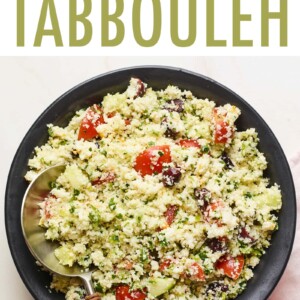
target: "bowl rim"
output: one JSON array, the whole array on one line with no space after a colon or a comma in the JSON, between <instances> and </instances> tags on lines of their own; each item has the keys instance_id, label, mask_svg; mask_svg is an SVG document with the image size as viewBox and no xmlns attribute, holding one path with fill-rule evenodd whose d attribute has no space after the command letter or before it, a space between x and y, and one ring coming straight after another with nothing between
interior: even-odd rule
<instances>
[{"instance_id":1,"label":"bowl rim","mask_svg":"<svg viewBox=\"0 0 300 300\"><path fill-rule=\"evenodd\" d=\"M292 216L294 220L292 230L292 238L289 242L289 246L282 268L269 292L265 294L265 300L271 295L281 278L285 270L291 255L295 239L297 215L297 205L295 188L293 178L289 164L284 152L278 140L269 126L255 109L251 105L235 92L226 86L211 78L205 75L179 67L152 64L150 65L140 65L121 68L116 69L96 75L77 84L69 89L60 96L44 109L44 110L28 129L25 135L22 139L16 151L10 167L6 183L5 198L5 206L4 210L6 235L11 255L18 272L18 273L26 287L33 297L37 296L18 263L16 254L12 249L13 238L10 236L10 232L8 216L8 203L10 183L13 175L12 172L16 163L16 159L20 154L22 146L27 137L31 135L32 130L35 126L54 106L68 95L82 87L100 78L123 72L146 69L150 70L157 69L169 70L172 71L179 72L203 79L233 95L242 103L251 109L255 115L265 127L276 143L276 145L280 154L284 159L283 164L286 164L288 180L291 184L292 188L290 197L294 199L293 204L294 212Z\"/></svg>"}]
</instances>

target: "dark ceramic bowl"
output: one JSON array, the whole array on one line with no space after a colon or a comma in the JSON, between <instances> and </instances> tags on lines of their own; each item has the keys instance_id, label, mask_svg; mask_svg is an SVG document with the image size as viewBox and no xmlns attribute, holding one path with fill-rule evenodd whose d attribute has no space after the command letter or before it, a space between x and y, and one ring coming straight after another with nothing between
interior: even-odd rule
<instances>
[{"instance_id":1,"label":"dark ceramic bowl","mask_svg":"<svg viewBox=\"0 0 300 300\"><path fill-rule=\"evenodd\" d=\"M279 215L279 230L274 233L271 246L262 258L260 264L254 269L254 277L249 281L246 290L236 299L243 300L262 300L268 297L278 282L287 264L291 251L294 239L296 219L296 204L294 187L290 170L285 156L280 145L269 127L253 108L234 92L211 79L192 72L176 68L153 66L143 66L114 71L98 76L78 85L67 92L49 106L40 116L31 127L21 143L12 163L7 183L5 208L6 228L9 245L16 266L25 284L35 299L64 299L63 294L49 293L48 289L50 280L48 273L40 271L28 249L23 238L20 222L20 213L22 199L28 184L24 179L27 168L28 159L32 156L35 145L43 145L47 140L48 136L46 124L52 123L62 126L66 126L76 110L97 102L108 93L112 93L125 90L131 77L138 77L155 89L165 88L169 84L176 85L183 89L191 90L197 97L214 99L218 105L230 103L241 108L242 114L237 123L238 130L244 130L251 127L257 128L260 139L259 149L266 155L269 166L265 175L269 177L272 183L278 183L281 187L283 198L283 205Z\"/></svg>"}]
</instances>

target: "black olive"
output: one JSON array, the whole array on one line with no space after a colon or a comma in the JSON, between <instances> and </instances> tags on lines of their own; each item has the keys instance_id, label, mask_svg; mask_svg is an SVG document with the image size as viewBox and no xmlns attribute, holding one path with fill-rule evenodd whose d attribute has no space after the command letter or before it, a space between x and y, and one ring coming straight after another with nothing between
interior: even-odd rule
<instances>
[{"instance_id":1,"label":"black olive","mask_svg":"<svg viewBox=\"0 0 300 300\"><path fill-rule=\"evenodd\" d=\"M166 118L163 119L161 124L166 128L165 133L164 133L166 137L170 138L175 140L176 138L177 140L178 132L171 128L170 127L168 123L168 119Z\"/></svg>"},{"instance_id":2,"label":"black olive","mask_svg":"<svg viewBox=\"0 0 300 300\"><path fill-rule=\"evenodd\" d=\"M162 180L165 187L171 187L175 185L175 183L179 182L181 177L181 172L179 168L170 167L166 169L165 169L162 174Z\"/></svg>"},{"instance_id":3,"label":"black olive","mask_svg":"<svg viewBox=\"0 0 300 300\"><path fill-rule=\"evenodd\" d=\"M226 152L223 152L221 156L221 158L224 162L225 164L225 168L228 169L232 169L234 166L233 162L231 160L228 156Z\"/></svg>"},{"instance_id":4,"label":"black olive","mask_svg":"<svg viewBox=\"0 0 300 300\"><path fill-rule=\"evenodd\" d=\"M164 109L168 110L170 112L176 112L180 113L184 111L184 102L182 100L178 99L174 99L172 100L166 101L166 104L164 105Z\"/></svg>"},{"instance_id":5,"label":"black olive","mask_svg":"<svg viewBox=\"0 0 300 300\"><path fill-rule=\"evenodd\" d=\"M211 238L213 239L208 239L206 242L207 246L214 252L226 250L227 248L227 246L225 240L221 238L220 239L216 238Z\"/></svg>"},{"instance_id":6,"label":"black olive","mask_svg":"<svg viewBox=\"0 0 300 300\"><path fill-rule=\"evenodd\" d=\"M135 94L134 99L138 97L142 97L145 93L146 91L144 83L138 78L134 78L137 80L137 84L136 95Z\"/></svg>"},{"instance_id":7,"label":"black olive","mask_svg":"<svg viewBox=\"0 0 300 300\"><path fill-rule=\"evenodd\" d=\"M194 192L194 196L197 201L198 207L199 207L201 211L205 211L207 207L209 202L211 199L211 194L209 190L205 188L201 188L203 189L195 189Z\"/></svg>"},{"instance_id":8,"label":"black olive","mask_svg":"<svg viewBox=\"0 0 300 300\"><path fill-rule=\"evenodd\" d=\"M165 136L169 138L174 139L174 140L177 139L178 133L172 129L168 127L167 128L165 132Z\"/></svg>"},{"instance_id":9,"label":"black olive","mask_svg":"<svg viewBox=\"0 0 300 300\"><path fill-rule=\"evenodd\" d=\"M244 241L242 242L245 242L247 244L255 242L255 239L251 236L250 235L248 231L247 231L245 227L241 227L243 228L240 228L238 236L240 237L238 238Z\"/></svg>"},{"instance_id":10,"label":"black olive","mask_svg":"<svg viewBox=\"0 0 300 300\"><path fill-rule=\"evenodd\" d=\"M156 261L159 261L159 255L158 251L154 248L153 250L149 250L149 254L152 259Z\"/></svg>"},{"instance_id":11,"label":"black olive","mask_svg":"<svg viewBox=\"0 0 300 300\"><path fill-rule=\"evenodd\" d=\"M223 292L227 292L229 290L228 285L225 284L220 282L213 282L209 284L206 291L207 294L211 294L215 295L215 294Z\"/></svg>"},{"instance_id":12,"label":"black olive","mask_svg":"<svg viewBox=\"0 0 300 300\"><path fill-rule=\"evenodd\" d=\"M79 156L79 154L77 152L73 151L72 150L71 155L73 159L77 159Z\"/></svg>"}]
</instances>

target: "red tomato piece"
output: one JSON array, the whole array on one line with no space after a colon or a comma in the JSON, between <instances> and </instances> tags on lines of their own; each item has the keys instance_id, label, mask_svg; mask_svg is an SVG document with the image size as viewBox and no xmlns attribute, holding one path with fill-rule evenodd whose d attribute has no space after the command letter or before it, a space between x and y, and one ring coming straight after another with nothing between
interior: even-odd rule
<instances>
[{"instance_id":1,"label":"red tomato piece","mask_svg":"<svg viewBox=\"0 0 300 300\"><path fill-rule=\"evenodd\" d=\"M218 209L220 207L224 207L224 203L220 200L217 201L212 203L207 207L208 212L209 211L214 211Z\"/></svg>"},{"instance_id":2,"label":"red tomato piece","mask_svg":"<svg viewBox=\"0 0 300 300\"><path fill-rule=\"evenodd\" d=\"M123 300L130 299L129 286L127 285L121 285L116 288L116 300Z\"/></svg>"},{"instance_id":3,"label":"red tomato piece","mask_svg":"<svg viewBox=\"0 0 300 300\"><path fill-rule=\"evenodd\" d=\"M175 218L176 214L178 210L178 206L174 205L169 205L167 208L166 212L164 214L167 224L170 226L173 222Z\"/></svg>"},{"instance_id":4,"label":"red tomato piece","mask_svg":"<svg viewBox=\"0 0 300 300\"><path fill-rule=\"evenodd\" d=\"M161 173L163 168L163 164L165 163L169 163L172 161L170 151L170 146L168 145L164 145L160 146L154 146L147 149L143 152L137 156L135 163L134 169L138 172L143 176L150 175L157 173Z\"/></svg>"},{"instance_id":5,"label":"red tomato piece","mask_svg":"<svg viewBox=\"0 0 300 300\"><path fill-rule=\"evenodd\" d=\"M101 177L96 179L92 181L92 185L98 185L106 183L112 182L114 181L116 177L115 173L111 172L110 172L105 175L106 176L101 176Z\"/></svg>"},{"instance_id":6,"label":"red tomato piece","mask_svg":"<svg viewBox=\"0 0 300 300\"><path fill-rule=\"evenodd\" d=\"M226 144L228 141L232 136L232 130L228 123L224 121L220 121L215 124L215 130L214 141L215 143Z\"/></svg>"},{"instance_id":7,"label":"red tomato piece","mask_svg":"<svg viewBox=\"0 0 300 300\"><path fill-rule=\"evenodd\" d=\"M44 212L46 220L47 219L51 218L52 216L49 210L49 201L45 201Z\"/></svg>"},{"instance_id":8,"label":"red tomato piece","mask_svg":"<svg viewBox=\"0 0 300 300\"><path fill-rule=\"evenodd\" d=\"M47 198L49 199L45 200L44 210L45 218L48 219L52 217L52 214L50 213L50 209L49 207L53 199L57 199L58 198L54 195L50 193L46 193L48 194L43 198Z\"/></svg>"},{"instance_id":9,"label":"red tomato piece","mask_svg":"<svg viewBox=\"0 0 300 300\"><path fill-rule=\"evenodd\" d=\"M216 262L216 268L223 271L225 275L233 279L234 280L238 279L243 269L244 263L244 259L243 255L239 255L235 257L233 257L229 255L226 255L222 257Z\"/></svg>"},{"instance_id":10,"label":"red tomato piece","mask_svg":"<svg viewBox=\"0 0 300 300\"><path fill-rule=\"evenodd\" d=\"M227 112L220 111L220 109L216 108L215 108L213 112L214 123L215 127L214 136L214 142L217 143L222 144L226 144L228 141L233 135L233 129L225 119Z\"/></svg>"},{"instance_id":11,"label":"red tomato piece","mask_svg":"<svg viewBox=\"0 0 300 300\"><path fill-rule=\"evenodd\" d=\"M208 220L213 217L212 214L220 208L223 208L224 206L224 204L222 200L217 200L219 201L216 201L208 205L205 212L205 216L206 216Z\"/></svg>"},{"instance_id":12,"label":"red tomato piece","mask_svg":"<svg viewBox=\"0 0 300 300\"><path fill-rule=\"evenodd\" d=\"M88 108L84 117L81 123L78 135L78 140L82 139L87 140L94 138L98 136L96 129L100 124L105 124L105 121L103 116L103 112L100 106L99 106L95 104L94 105ZM114 112L110 112L106 114L109 119L113 117L117 114Z\"/></svg>"},{"instance_id":13,"label":"red tomato piece","mask_svg":"<svg viewBox=\"0 0 300 300\"><path fill-rule=\"evenodd\" d=\"M133 263L131 261L127 260L126 259L124 268L127 270L131 270L133 267Z\"/></svg>"},{"instance_id":14,"label":"red tomato piece","mask_svg":"<svg viewBox=\"0 0 300 300\"><path fill-rule=\"evenodd\" d=\"M217 223L218 227L220 227L223 225L221 220L217 218L217 217L214 213L215 211L218 216L221 209L225 206L223 201L220 199L208 205L204 213L204 217L207 222L212 222Z\"/></svg>"},{"instance_id":15,"label":"red tomato piece","mask_svg":"<svg viewBox=\"0 0 300 300\"><path fill-rule=\"evenodd\" d=\"M140 300L144 300L146 298L146 294L140 290L135 290L137 291L132 291L131 294L131 298L129 299Z\"/></svg>"},{"instance_id":16,"label":"red tomato piece","mask_svg":"<svg viewBox=\"0 0 300 300\"><path fill-rule=\"evenodd\" d=\"M111 118L115 116L116 114L116 112L108 112L107 115L108 118Z\"/></svg>"},{"instance_id":17,"label":"red tomato piece","mask_svg":"<svg viewBox=\"0 0 300 300\"><path fill-rule=\"evenodd\" d=\"M159 270L162 271L163 271L169 267L171 263L171 260L170 259L166 259L162 261L159 265Z\"/></svg>"},{"instance_id":18,"label":"red tomato piece","mask_svg":"<svg viewBox=\"0 0 300 300\"><path fill-rule=\"evenodd\" d=\"M146 294L139 290L131 291L131 292L129 291L130 289L128 285L121 285L116 288L116 300L143 300L146 298Z\"/></svg>"},{"instance_id":19,"label":"red tomato piece","mask_svg":"<svg viewBox=\"0 0 300 300\"><path fill-rule=\"evenodd\" d=\"M125 119L125 125L127 126L131 124L131 120L129 119Z\"/></svg>"},{"instance_id":20,"label":"red tomato piece","mask_svg":"<svg viewBox=\"0 0 300 300\"><path fill-rule=\"evenodd\" d=\"M190 275L191 275L190 279L196 281L205 281L205 276L204 272L202 268L199 264L195 262L190 267Z\"/></svg>"},{"instance_id":21,"label":"red tomato piece","mask_svg":"<svg viewBox=\"0 0 300 300\"><path fill-rule=\"evenodd\" d=\"M102 112L101 107L95 104L94 105L88 108L80 126L78 136L78 140L82 139L87 140L94 138L98 136L96 129L97 126L105 123Z\"/></svg>"},{"instance_id":22,"label":"red tomato piece","mask_svg":"<svg viewBox=\"0 0 300 300\"><path fill-rule=\"evenodd\" d=\"M189 139L191 140L187 139L185 140L180 140L179 142L180 146L184 147L185 148L195 147L196 148L200 148L200 146L198 142L196 141L198 140Z\"/></svg>"}]
</instances>

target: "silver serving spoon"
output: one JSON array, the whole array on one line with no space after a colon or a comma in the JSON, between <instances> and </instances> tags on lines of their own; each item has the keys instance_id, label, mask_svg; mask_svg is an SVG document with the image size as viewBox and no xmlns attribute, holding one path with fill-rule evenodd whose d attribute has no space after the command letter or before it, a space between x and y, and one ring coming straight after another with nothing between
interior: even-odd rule
<instances>
[{"instance_id":1,"label":"silver serving spoon","mask_svg":"<svg viewBox=\"0 0 300 300\"><path fill-rule=\"evenodd\" d=\"M64 172L66 165L55 165L57 166L50 167L43 171L31 182L26 191L23 200L21 212L21 224L24 237L27 245L30 251L37 261L50 272L65 276L82 278L87 294L86 300L96 300L100 299L99 294L94 292L94 291L91 279L92 271L84 269L77 265L70 267L61 265L54 254L54 250L58 247L58 243L46 240L45 237L45 230L39 225L40 215L40 209L39 205L50 191L49 183L56 180L62 172Z\"/></svg>"}]
</instances>

